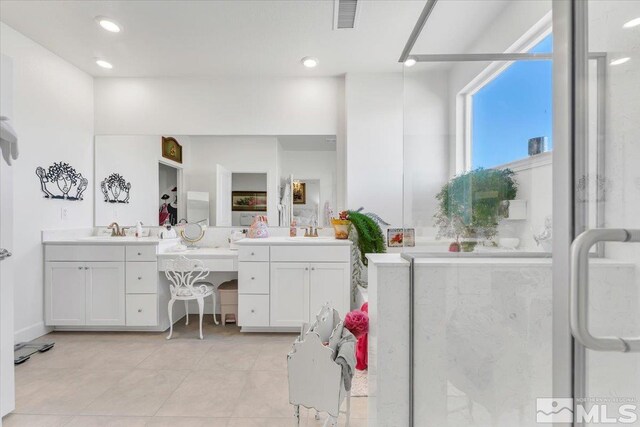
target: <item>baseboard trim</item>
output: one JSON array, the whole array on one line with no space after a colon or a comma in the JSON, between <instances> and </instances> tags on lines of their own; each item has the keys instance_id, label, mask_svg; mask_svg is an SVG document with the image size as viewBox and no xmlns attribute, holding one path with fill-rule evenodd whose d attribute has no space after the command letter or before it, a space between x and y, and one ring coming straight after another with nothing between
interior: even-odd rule
<instances>
[{"instance_id":1,"label":"baseboard trim","mask_svg":"<svg viewBox=\"0 0 640 427\"><path fill-rule=\"evenodd\" d=\"M47 334L54 329L46 326L45 326L44 322L39 322L32 325L14 332L14 342L17 343L24 342L28 342Z\"/></svg>"}]
</instances>

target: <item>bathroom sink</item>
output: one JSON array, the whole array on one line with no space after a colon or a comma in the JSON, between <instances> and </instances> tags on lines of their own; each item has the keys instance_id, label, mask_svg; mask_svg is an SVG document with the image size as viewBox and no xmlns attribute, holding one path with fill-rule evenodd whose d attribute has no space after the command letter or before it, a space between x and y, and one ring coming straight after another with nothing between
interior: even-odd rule
<instances>
[{"instance_id":1,"label":"bathroom sink","mask_svg":"<svg viewBox=\"0 0 640 427\"><path fill-rule=\"evenodd\" d=\"M286 239L293 241L298 241L317 240L329 240L334 238L329 236L308 237L301 236L297 236L295 237L289 237Z\"/></svg>"},{"instance_id":2,"label":"bathroom sink","mask_svg":"<svg viewBox=\"0 0 640 427\"><path fill-rule=\"evenodd\" d=\"M88 236L90 237L85 237L78 239L80 240L91 241L120 241L124 242L131 241L137 241L141 239L131 236Z\"/></svg>"}]
</instances>

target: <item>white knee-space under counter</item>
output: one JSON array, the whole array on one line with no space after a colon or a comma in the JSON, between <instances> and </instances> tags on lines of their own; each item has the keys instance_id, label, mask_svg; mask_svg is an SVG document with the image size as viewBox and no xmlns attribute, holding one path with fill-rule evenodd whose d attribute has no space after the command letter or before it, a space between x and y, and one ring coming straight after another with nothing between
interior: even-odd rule
<instances>
[{"instance_id":1,"label":"white knee-space under counter","mask_svg":"<svg viewBox=\"0 0 640 427\"><path fill-rule=\"evenodd\" d=\"M282 332L299 331L302 324L310 321L312 315L328 301L342 314L350 310L351 241L328 238L300 238L274 237L259 239L245 239L237 242L239 249L201 247L184 251L171 251L179 243L177 239L162 240L154 236L141 238L94 236L92 230L86 229L82 231L43 231L45 286L45 324L59 330L106 330L164 331L170 326L167 305L170 297L169 284L164 273L166 261L181 256L201 260L210 273L238 273L238 324L244 332ZM174 307L174 322L184 316L184 307L180 303Z\"/></svg>"}]
</instances>

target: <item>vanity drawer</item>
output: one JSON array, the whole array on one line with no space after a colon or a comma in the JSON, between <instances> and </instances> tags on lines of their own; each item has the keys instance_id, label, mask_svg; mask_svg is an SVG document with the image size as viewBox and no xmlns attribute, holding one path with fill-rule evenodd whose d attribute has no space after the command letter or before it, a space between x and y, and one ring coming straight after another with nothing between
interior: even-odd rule
<instances>
[{"instance_id":1,"label":"vanity drawer","mask_svg":"<svg viewBox=\"0 0 640 427\"><path fill-rule=\"evenodd\" d=\"M129 294L153 294L157 293L158 281L158 274L157 263L153 262L126 262L126 292Z\"/></svg>"},{"instance_id":2,"label":"vanity drawer","mask_svg":"<svg viewBox=\"0 0 640 427\"><path fill-rule=\"evenodd\" d=\"M96 261L100 262L117 261L124 261L125 257L125 247L117 245L57 245L47 244L45 247L45 261Z\"/></svg>"},{"instance_id":3,"label":"vanity drawer","mask_svg":"<svg viewBox=\"0 0 640 427\"><path fill-rule=\"evenodd\" d=\"M239 295L238 310L238 326L257 327L269 326L269 295Z\"/></svg>"},{"instance_id":4,"label":"vanity drawer","mask_svg":"<svg viewBox=\"0 0 640 427\"><path fill-rule=\"evenodd\" d=\"M148 294L130 294L126 296L126 326L155 326L158 324L157 297L156 295Z\"/></svg>"},{"instance_id":5,"label":"vanity drawer","mask_svg":"<svg viewBox=\"0 0 640 427\"><path fill-rule=\"evenodd\" d=\"M157 261L156 245L134 245L132 246L126 246L126 261Z\"/></svg>"},{"instance_id":6,"label":"vanity drawer","mask_svg":"<svg viewBox=\"0 0 640 427\"><path fill-rule=\"evenodd\" d=\"M351 245L330 245L322 246L318 245L300 246L285 245L281 246L273 246L271 249L271 262L350 262Z\"/></svg>"},{"instance_id":7,"label":"vanity drawer","mask_svg":"<svg viewBox=\"0 0 640 427\"><path fill-rule=\"evenodd\" d=\"M238 294L269 294L270 266L269 262L240 262L238 270Z\"/></svg>"},{"instance_id":8,"label":"vanity drawer","mask_svg":"<svg viewBox=\"0 0 640 427\"><path fill-rule=\"evenodd\" d=\"M269 262L269 246L239 246L238 251L238 261L258 261L260 262L265 261Z\"/></svg>"}]
</instances>

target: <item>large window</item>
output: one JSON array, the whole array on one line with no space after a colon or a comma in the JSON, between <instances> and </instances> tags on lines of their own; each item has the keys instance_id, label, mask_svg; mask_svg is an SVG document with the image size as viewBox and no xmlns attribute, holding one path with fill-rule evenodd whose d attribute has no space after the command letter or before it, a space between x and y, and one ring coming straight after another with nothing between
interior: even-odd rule
<instances>
[{"instance_id":1,"label":"large window","mask_svg":"<svg viewBox=\"0 0 640 427\"><path fill-rule=\"evenodd\" d=\"M483 167L488 168L516 161L528 157L528 142L530 138L547 137L547 151L552 149L552 64L550 60L515 62L486 83L471 96L471 168ZM550 53L552 49L552 36L548 35L528 52L539 53Z\"/></svg>"}]
</instances>

